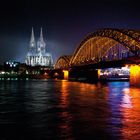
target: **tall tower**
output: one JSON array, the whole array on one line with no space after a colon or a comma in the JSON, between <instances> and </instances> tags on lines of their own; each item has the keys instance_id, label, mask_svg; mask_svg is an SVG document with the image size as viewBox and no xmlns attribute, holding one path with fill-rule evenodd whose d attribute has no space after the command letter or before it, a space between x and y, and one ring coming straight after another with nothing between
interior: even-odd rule
<instances>
[{"instance_id":1,"label":"tall tower","mask_svg":"<svg viewBox=\"0 0 140 140\"><path fill-rule=\"evenodd\" d=\"M36 53L36 44L35 40L33 26L32 29L31 36L29 48L29 52L33 54L34 53Z\"/></svg>"},{"instance_id":2,"label":"tall tower","mask_svg":"<svg viewBox=\"0 0 140 140\"><path fill-rule=\"evenodd\" d=\"M42 29L41 27L40 33L40 37L38 42L37 43L37 52L43 54L45 54L46 50L45 45L46 47L46 43L44 42Z\"/></svg>"}]
</instances>

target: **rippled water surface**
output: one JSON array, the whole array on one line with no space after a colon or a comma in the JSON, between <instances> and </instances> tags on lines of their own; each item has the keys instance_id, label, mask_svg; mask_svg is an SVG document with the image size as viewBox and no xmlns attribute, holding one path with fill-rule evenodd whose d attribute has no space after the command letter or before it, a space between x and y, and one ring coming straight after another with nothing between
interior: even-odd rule
<instances>
[{"instance_id":1,"label":"rippled water surface","mask_svg":"<svg viewBox=\"0 0 140 140\"><path fill-rule=\"evenodd\" d=\"M76 140L86 139L103 140L140 140L140 88L130 87L128 82L113 82L92 84L75 82L50 80L43 81L41 80L36 80L34 81L6 81L0 82L0 140L19 140L34 139L40 140L44 139L49 140L55 139L57 140L61 139Z\"/></svg>"}]
</instances>

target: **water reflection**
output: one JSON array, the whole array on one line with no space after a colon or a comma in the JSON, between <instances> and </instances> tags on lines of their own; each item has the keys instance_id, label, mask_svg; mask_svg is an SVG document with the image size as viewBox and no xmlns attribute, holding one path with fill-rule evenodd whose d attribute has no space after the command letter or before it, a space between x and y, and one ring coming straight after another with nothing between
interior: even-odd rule
<instances>
[{"instance_id":1,"label":"water reflection","mask_svg":"<svg viewBox=\"0 0 140 140\"><path fill-rule=\"evenodd\" d=\"M60 94L61 93L60 95L60 99L61 103L60 101L60 107L64 109L68 109L67 108L69 105L69 84L66 80L62 80L61 83L61 90Z\"/></svg>"},{"instance_id":2,"label":"water reflection","mask_svg":"<svg viewBox=\"0 0 140 140\"><path fill-rule=\"evenodd\" d=\"M133 107L132 104L132 98L130 94L130 88L124 88L123 90L123 94L124 94L122 99L122 103L121 106L125 108L132 108Z\"/></svg>"},{"instance_id":3,"label":"water reflection","mask_svg":"<svg viewBox=\"0 0 140 140\"><path fill-rule=\"evenodd\" d=\"M70 86L70 82L69 84L67 80L62 80L61 83L60 99L60 103L59 106L61 110L59 113L60 121L58 126L60 130L60 134L59 135L61 139L69 139L69 140L73 139L72 136L73 138L72 133L72 125L71 123L72 119L72 115L69 110L69 104L70 100L69 97L70 91L69 93L70 89L69 90Z\"/></svg>"},{"instance_id":4,"label":"water reflection","mask_svg":"<svg viewBox=\"0 0 140 140\"><path fill-rule=\"evenodd\" d=\"M129 87L129 83L121 82L117 82L115 83L108 83L109 93L109 103L112 111L112 115L110 119L112 126L113 126L111 131L116 134L117 132L119 136L120 134L121 139L124 140L139 140L140 136L140 130L139 132L140 124L140 95L139 88Z\"/></svg>"},{"instance_id":5,"label":"water reflection","mask_svg":"<svg viewBox=\"0 0 140 140\"><path fill-rule=\"evenodd\" d=\"M123 125L124 123L122 130L122 134L124 138L124 140L139 140L140 138L140 130L139 132L140 124L140 90L137 88L131 87L128 91L128 89L124 91L126 97L127 94L127 100L124 100L124 104L128 104L127 108L126 106L122 108L123 120L122 118Z\"/></svg>"},{"instance_id":6,"label":"water reflection","mask_svg":"<svg viewBox=\"0 0 140 140\"><path fill-rule=\"evenodd\" d=\"M85 83L71 82L64 80L41 81L39 80L37 81L15 82L1 83L0 90L0 128L4 130L1 137L0 135L0 139L19 139L23 136L23 139L45 139L49 140L54 139L83 139L106 140L139 140L140 136L140 95L139 88L130 87L129 82L115 82L101 83L91 84Z\"/></svg>"}]
</instances>

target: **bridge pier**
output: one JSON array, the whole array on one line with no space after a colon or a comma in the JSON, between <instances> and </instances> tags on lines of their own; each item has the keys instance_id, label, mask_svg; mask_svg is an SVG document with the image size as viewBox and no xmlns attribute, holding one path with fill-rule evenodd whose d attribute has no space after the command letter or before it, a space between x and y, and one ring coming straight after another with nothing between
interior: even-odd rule
<instances>
[{"instance_id":1,"label":"bridge pier","mask_svg":"<svg viewBox=\"0 0 140 140\"><path fill-rule=\"evenodd\" d=\"M69 71L67 70L59 69L55 69L51 71L50 71L49 75L51 78L62 79L68 80L69 78Z\"/></svg>"},{"instance_id":2,"label":"bridge pier","mask_svg":"<svg viewBox=\"0 0 140 140\"><path fill-rule=\"evenodd\" d=\"M63 78L66 80L70 79L69 78L69 71L67 70L63 70Z\"/></svg>"},{"instance_id":3,"label":"bridge pier","mask_svg":"<svg viewBox=\"0 0 140 140\"><path fill-rule=\"evenodd\" d=\"M77 69L73 69L69 71L69 79L74 79L80 81L88 81L93 82L98 81L98 70L92 69L85 69L75 68Z\"/></svg>"},{"instance_id":4,"label":"bridge pier","mask_svg":"<svg viewBox=\"0 0 140 140\"><path fill-rule=\"evenodd\" d=\"M130 68L130 85L135 86L139 86L140 88L140 65L131 65Z\"/></svg>"},{"instance_id":5,"label":"bridge pier","mask_svg":"<svg viewBox=\"0 0 140 140\"><path fill-rule=\"evenodd\" d=\"M59 69L55 69L51 71L50 70L49 76L52 78L60 79L64 79L64 75L63 70Z\"/></svg>"}]
</instances>

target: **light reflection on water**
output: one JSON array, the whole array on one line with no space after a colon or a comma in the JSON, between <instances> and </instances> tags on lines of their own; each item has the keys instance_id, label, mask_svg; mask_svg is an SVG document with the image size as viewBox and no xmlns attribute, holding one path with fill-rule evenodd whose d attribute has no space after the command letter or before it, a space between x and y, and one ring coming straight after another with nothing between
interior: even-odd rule
<instances>
[{"instance_id":1,"label":"light reflection on water","mask_svg":"<svg viewBox=\"0 0 140 140\"><path fill-rule=\"evenodd\" d=\"M132 139L139 140L140 138L140 130L138 129L140 126L140 89L136 88L133 87L123 93L125 93L125 96L127 96L127 101L125 98L124 103L125 104L127 105L122 108L123 118L123 120L122 121L124 125L122 131L122 133L124 137L124 139L129 140L127 139Z\"/></svg>"},{"instance_id":2,"label":"light reflection on water","mask_svg":"<svg viewBox=\"0 0 140 140\"><path fill-rule=\"evenodd\" d=\"M72 119L72 115L69 111L68 109L69 105L69 86L67 85L67 81L63 80L61 82L62 86L61 84L60 98L60 102L59 106L61 109L60 113L59 111L59 116L61 120L59 125L58 125L60 130L60 134L59 134L61 139L72 139L72 125L71 123Z\"/></svg>"},{"instance_id":3,"label":"light reflection on water","mask_svg":"<svg viewBox=\"0 0 140 140\"><path fill-rule=\"evenodd\" d=\"M2 135L0 135L0 139L10 140L13 139L42 139L74 139L115 140L139 140L140 136L140 92L140 88L130 87L129 82L114 82L90 84L87 83L71 82L63 80L47 80L45 81L37 80L35 81L15 81L1 82L0 91L0 127L2 131Z\"/></svg>"}]
</instances>

